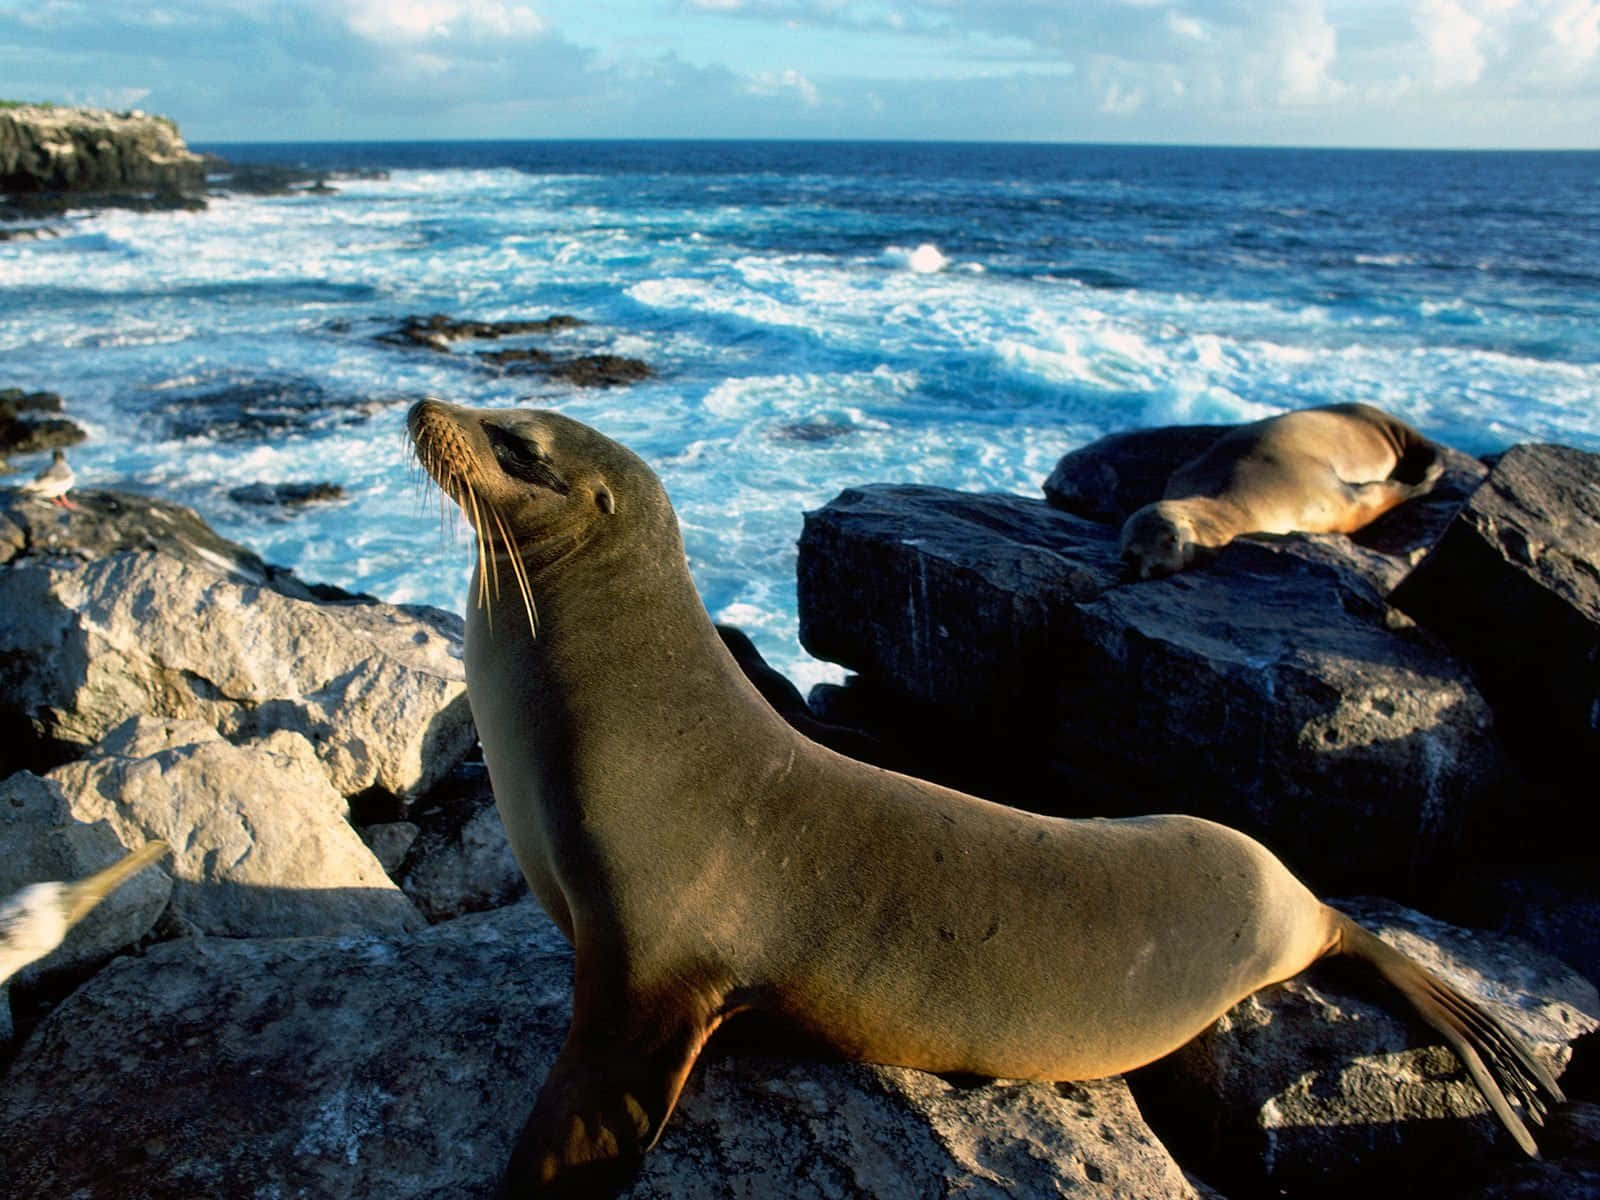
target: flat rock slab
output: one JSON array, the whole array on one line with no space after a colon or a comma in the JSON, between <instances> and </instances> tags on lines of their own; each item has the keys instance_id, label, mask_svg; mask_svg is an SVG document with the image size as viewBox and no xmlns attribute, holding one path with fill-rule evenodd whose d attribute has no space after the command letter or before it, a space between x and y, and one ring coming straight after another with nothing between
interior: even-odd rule
<instances>
[{"instance_id":1,"label":"flat rock slab","mask_svg":"<svg viewBox=\"0 0 1600 1200\"><path fill-rule=\"evenodd\" d=\"M932 488L881 486L849 490L805 520L798 565L801 639L811 652L859 672L893 729L868 728L920 749L924 762L897 763L1001 800L1067 816L1179 810L1212 817L1260 837L1319 888L1407 894L1451 864L1473 813L1504 772L1489 709L1461 665L1388 612L1370 573L1349 567L1349 551L1302 539L1236 542L1205 568L1150 582L1122 583L1115 530L1017 496L974 496Z\"/></svg>"},{"instance_id":2,"label":"flat rock slab","mask_svg":"<svg viewBox=\"0 0 1600 1200\"><path fill-rule=\"evenodd\" d=\"M1501 715L1508 739L1527 761L1552 766L1544 775L1582 774L1586 809L1593 797L1592 778L1600 763L1600 455L1562 446L1522 444L1507 452L1451 523L1435 548L1395 590L1391 601L1437 635L1478 672L1484 691Z\"/></svg>"},{"instance_id":3,"label":"flat rock slab","mask_svg":"<svg viewBox=\"0 0 1600 1200\"><path fill-rule=\"evenodd\" d=\"M0 1088L0 1196L163 1199L198 1195L432 1198L488 1196L563 1037L569 1016L570 950L535 905L527 902L400 937L179 941L115 962L61 1005L26 1043ZM1197 1193L1143 1124L1120 1080L1082 1087L992 1082L964 1088L919 1072L714 1053L696 1070L681 1106L629 1195L633 1197L787 1197L873 1200L888 1196L1058 1196L1187 1200Z\"/></svg>"}]
</instances>

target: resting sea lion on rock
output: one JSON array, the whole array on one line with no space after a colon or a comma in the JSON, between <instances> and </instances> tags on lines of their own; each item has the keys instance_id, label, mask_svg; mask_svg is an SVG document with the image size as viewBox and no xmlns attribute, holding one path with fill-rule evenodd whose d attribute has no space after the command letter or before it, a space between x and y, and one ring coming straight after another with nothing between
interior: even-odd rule
<instances>
[{"instance_id":1,"label":"resting sea lion on rock","mask_svg":"<svg viewBox=\"0 0 1600 1200\"><path fill-rule=\"evenodd\" d=\"M1404 501L1429 492L1444 471L1437 446L1402 421L1366 404L1341 404L1292 412L1241 426L1221 436L1208 450L1172 473L1161 501L1141 507L1128 518L1121 530L1122 555L1130 573L1140 580L1181 571L1244 533L1354 532Z\"/></svg>"},{"instance_id":2,"label":"resting sea lion on rock","mask_svg":"<svg viewBox=\"0 0 1600 1200\"><path fill-rule=\"evenodd\" d=\"M1560 1092L1549 1072L1491 1016L1308 892L1265 848L1234 830L1189 816L1073 821L1025 813L843 757L800 736L763 700L722 643L690 579L675 514L655 474L628 449L555 412L466 409L427 399L410 410L408 425L420 462L476 529L479 555L467 620L465 661L470 700L499 808L529 885L576 949L573 1024L514 1151L504 1182L508 1196L605 1196L624 1185L660 1132L701 1049L721 1022L750 1011L848 1058L936 1071L1051 1080L1089 1079L1127 1071L1180 1047L1243 997L1332 953L1366 960L1455 1048L1500 1120L1531 1154L1535 1145L1511 1103L1534 1121Z\"/></svg>"}]
</instances>

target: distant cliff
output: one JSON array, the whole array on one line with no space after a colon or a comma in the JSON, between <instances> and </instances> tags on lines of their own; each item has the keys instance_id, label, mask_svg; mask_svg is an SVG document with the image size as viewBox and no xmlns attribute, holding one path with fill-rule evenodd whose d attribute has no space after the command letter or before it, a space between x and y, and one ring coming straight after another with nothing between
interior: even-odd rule
<instances>
[{"instance_id":1,"label":"distant cliff","mask_svg":"<svg viewBox=\"0 0 1600 1200\"><path fill-rule=\"evenodd\" d=\"M23 105L0 109L0 193L19 195L60 192L111 193L150 191L161 193L199 194L205 192L205 160L188 150L172 120L135 111L118 113L98 109Z\"/></svg>"}]
</instances>

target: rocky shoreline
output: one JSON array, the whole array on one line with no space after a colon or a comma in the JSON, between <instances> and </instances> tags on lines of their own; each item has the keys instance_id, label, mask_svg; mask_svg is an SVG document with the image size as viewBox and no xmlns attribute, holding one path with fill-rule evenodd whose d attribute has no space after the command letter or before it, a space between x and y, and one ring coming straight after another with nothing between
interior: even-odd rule
<instances>
[{"instance_id":1,"label":"rocky shoreline","mask_svg":"<svg viewBox=\"0 0 1600 1200\"><path fill-rule=\"evenodd\" d=\"M1425 1174L1438 1193L1477 1198L1596 1195L1600 944L1592 829L1594 663L1600 640L1600 459L1559 447L1517 447L1492 467L1455 455L1440 490L1361 535L1238 542L1211 567L1149 584L1120 581L1115 523L1206 430L1129 434L1067 456L1040 501L886 486L849 490L807 520L799 561L803 637L859 676L804 703L730 630L729 645L788 718L848 751L1046 811L1091 814L1185 808L1250 828L1321 889L1404 898L1339 903L1505 1018L1559 1071L1572 1100L1540 1135L1544 1161L1520 1161L1449 1054L1332 964L1255 995L1182 1051L1128 1078L1078 1086L943 1080L911 1071L785 1059L725 1037L699 1069L631 1196L1099 1195L1150 1198L1387 1195ZM11 984L15 1031L0 1052L0 1197L231 1194L486 1196L564 1032L572 957L521 883L474 749L455 617L310 585L216 535L191 511L153 499L80 489L68 511L0 489L0 819L5 823L0 896L36 879L81 877L152 836L176 847ZM1517 633L1536 621L1540 662Z\"/></svg>"}]
</instances>

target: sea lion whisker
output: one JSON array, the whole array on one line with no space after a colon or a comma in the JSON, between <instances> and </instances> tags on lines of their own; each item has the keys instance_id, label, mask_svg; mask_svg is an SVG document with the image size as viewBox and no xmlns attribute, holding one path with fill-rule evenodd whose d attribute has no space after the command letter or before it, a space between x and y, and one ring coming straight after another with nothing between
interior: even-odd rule
<instances>
[{"instance_id":1,"label":"sea lion whisker","mask_svg":"<svg viewBox=\"0 0 1600 1200\"><path fill-rule=\"evenodd\" d=\"M499 528L505 547L506 556L510 563L521 594L529 621L530 636L537 639L539 630L536 606L533 599L531 585L514 540L497 510L491 506L489 510Z\"/></svg>"}]
</instances>

